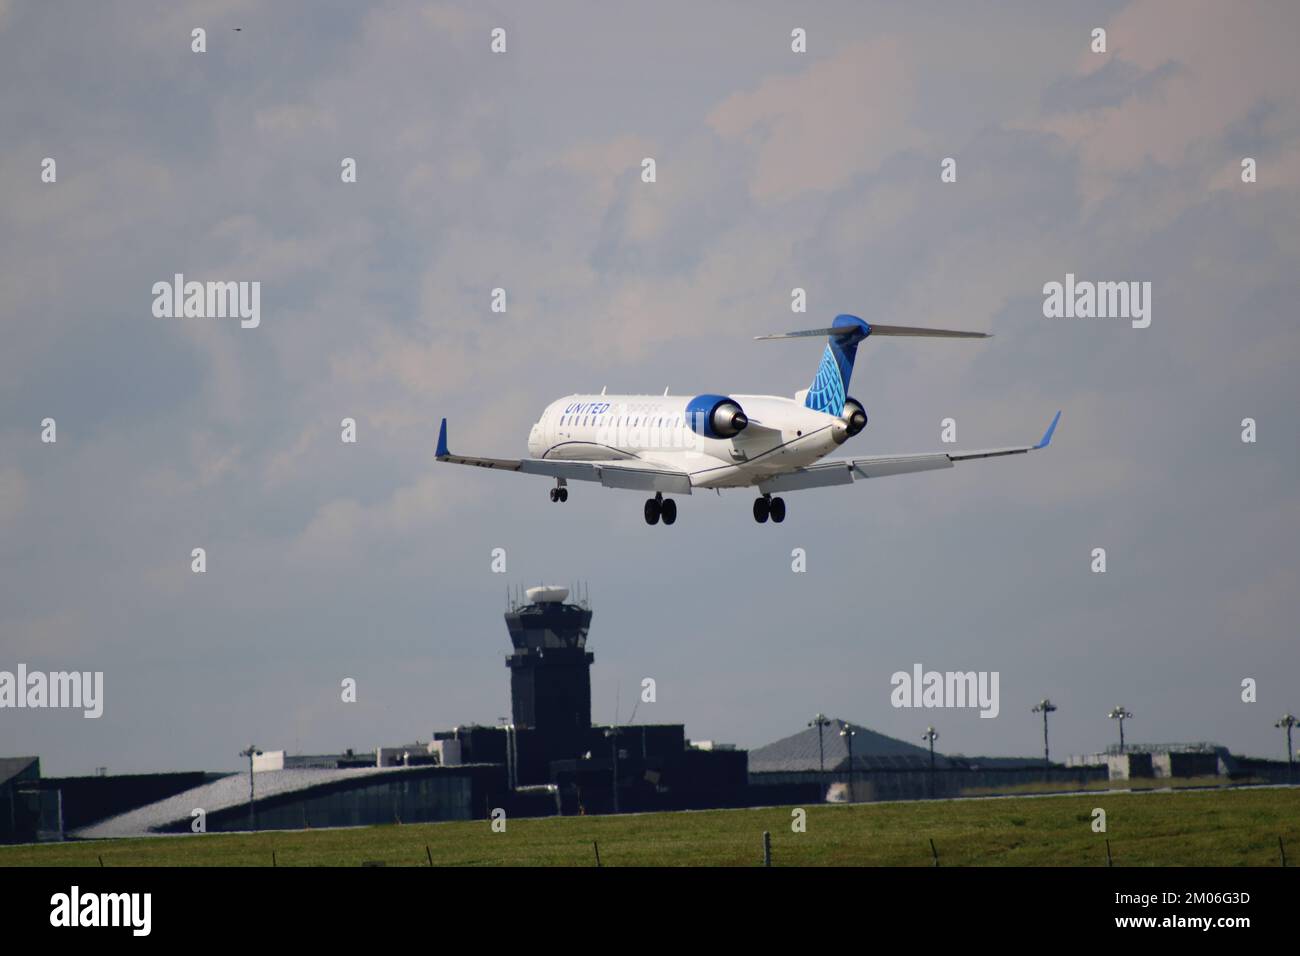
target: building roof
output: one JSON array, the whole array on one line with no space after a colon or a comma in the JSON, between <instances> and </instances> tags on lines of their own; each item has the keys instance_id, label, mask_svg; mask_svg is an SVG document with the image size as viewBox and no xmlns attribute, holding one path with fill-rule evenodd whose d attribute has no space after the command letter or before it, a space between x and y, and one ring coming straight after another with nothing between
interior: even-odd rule
<instances>
[{"instance_id":1,"label":"building roof","mask_svg":"<svg viewBox=\"0 0 1300 956\"><path fill-rule=\"evenodd\" d=\"M39 757L33 756L17 757L0 758L0 785L4 785L16 777L20 776L34 764L39 764Z\"/></svg>"},{"instance_id":2,"label":"building roof","mask_svg":"<svg viewBox=\"0 0 1300 956\"><path fill-rule=\"evenodd\" d=\"M849 750L847 742L839 733L847 725L855 732L852 741L853 770L883 769L913 769L928 768L930 759L928 748L909 743L842 720L832 719L830 725L823 727L822 732L826 771L844 772L849 769ZM749 752L749 772L797 772L818 771L820 767L818 732L816 727L809 728ZM946 768L951 765L947 758L936 752L935 767Z\"/></svg>"},{"instance_id":3,"label":"building roof","mask_svg":"<svg viewBox=\"0 0 1300 956\"><path fill-rule=\"evenodd\" d=\"M235 773L212 782L99 822L75 832L74 836L91 839L149 835L160 831L167 826L189 821L194 808L201 808L208 814L248 804L248 777L246 773ZM325 769L311 768L260 771L255 774L255 798L258 802L327 785L395 774L427 772L429 767L385 767L380 768Z\"/></svg>"}]
</instances>

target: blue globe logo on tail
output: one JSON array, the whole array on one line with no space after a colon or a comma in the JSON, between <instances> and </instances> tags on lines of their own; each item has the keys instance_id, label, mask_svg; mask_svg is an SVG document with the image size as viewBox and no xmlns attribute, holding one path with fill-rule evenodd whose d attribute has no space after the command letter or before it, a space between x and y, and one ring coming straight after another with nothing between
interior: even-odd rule
<instances>
[{"instance_id":1,"label":"blue globe logo on tail","mask_svg":"<svg viewBox=\"0 0 1300 956\"><path fill-rule=\"evenodd\" d=\"M816 411L837 416L842 414L846 400L858 344L870 334L871 328L866 322L856 316L841 314L836 317L831 327L837 331L830 336L815 377L805 399L805 406Z\"/></svg>"}]
</instances>

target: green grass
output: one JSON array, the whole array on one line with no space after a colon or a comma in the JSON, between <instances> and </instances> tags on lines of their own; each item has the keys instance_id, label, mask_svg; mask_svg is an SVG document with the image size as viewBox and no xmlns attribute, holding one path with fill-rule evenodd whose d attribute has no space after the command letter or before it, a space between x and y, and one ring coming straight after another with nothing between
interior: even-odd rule
<instances>
[{"instance_id":1,"label":"green grass","mask_svg":"<svg viewBox=\"0 0 1300 956\"><path fill-rule=\"evenodd\" d=\"M273 850L279 866L354 866L366 861L383 861L388 865L427 865L426 844L436 866L594 866L593 841L598 841L603 865L759 865L762 831L771 830L774 865L932 865L928 840L934 839L943 865L1105 866L1105 838L1110 838L1115 866L1278 865L1278 836L1285 840L1292 863L1300 862L1300 790L1258 789L1141 794L1119 794L807 807L807 833L791 832L791 808L510 820L505 833L494 833L488 821L248 834L226 834L86 842L0 848L0 866L59 865L104 866L271 866ZM1092 809L1106 809L1108 833L1092 832Z\"/></svg>"}]
</instances>

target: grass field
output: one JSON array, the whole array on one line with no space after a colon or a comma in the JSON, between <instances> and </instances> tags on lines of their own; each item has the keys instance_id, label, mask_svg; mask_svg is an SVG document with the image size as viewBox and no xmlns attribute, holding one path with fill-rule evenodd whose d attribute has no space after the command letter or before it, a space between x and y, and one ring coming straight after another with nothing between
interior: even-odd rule
<instances>
[{"instance_id":1,"label":"grass field","mask_svg":"<svg viewBox=\"0 0 1300 956\"><path fill-rule=\"evenodd\" d=\"M219 834L9 847L0 847L0 866L100 866L209 866L271 866L274 851L276 866L355 866L368 861L407 865L470 866L593 866L596 840L603 865L701 866L761 864L762 831L772 833L773 865L932 866L931 838L944 866L1104 866L1109 838L1115 866L1279 865L1279 836L1285 842L1290 864L1300 863L1300 789L1266 789L1124 794L821 806L807 807L807 832L791 832L792 808L510 820L504 833L494 833L488 821L248 834ZM1093 807L1106 809L1107 833L1092 832Z\"/></svg>"}]
</instances>

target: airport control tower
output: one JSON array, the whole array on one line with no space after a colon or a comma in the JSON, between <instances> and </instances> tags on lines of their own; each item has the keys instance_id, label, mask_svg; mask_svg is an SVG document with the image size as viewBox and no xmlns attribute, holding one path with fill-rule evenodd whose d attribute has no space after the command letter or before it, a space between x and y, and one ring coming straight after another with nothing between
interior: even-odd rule
<instances>
[{"instance_id":1,"label":"airport control tower","mask_svg":"<svg viewBox=\"0 0 1300 956\"><path fill-rule=\"evenodd\" d=\"M505 661L511 672L512 715L515 727L537 730L547 742L552 756L575 756L584 752L591 725L591 697L590 666L595 657L584 649L593 612L585 601L569 602L569 588L545 586L526 589L526 600L512 600L505 617L514 650Z\"/></svg>"}]
</instances>

